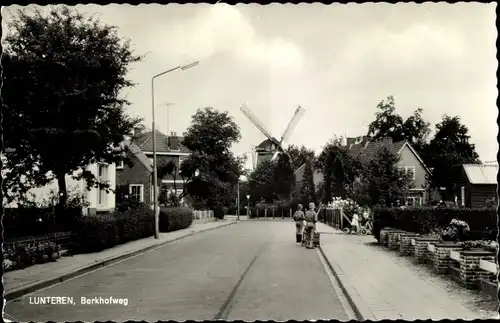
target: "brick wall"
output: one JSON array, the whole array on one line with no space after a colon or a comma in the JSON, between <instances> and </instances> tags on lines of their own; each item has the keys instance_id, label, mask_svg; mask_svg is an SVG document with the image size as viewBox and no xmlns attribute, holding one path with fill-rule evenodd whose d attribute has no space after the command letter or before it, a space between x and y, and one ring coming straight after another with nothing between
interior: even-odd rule
<instances>
[{"instance_id":1,"label":"brick wall","mask_svg":"<svg viewBox=\"0 0 500 323\"><path fill-rule=\"evenodd\" d=\"M494 274L484 271L479 268L479 260L482 259L489 261L495 262L495 254L492 252L484 251L462 251L460 254L459 269L460 267L460 278L462 285L468 288L476 288L477 286L476 281L481 278L489 281Z\"/></svg>"},{"instance_id":2,"label":"brick wall","mask_svg":"<svg viewBox=\"0 0 500 323\"><path fill-rule=\"evenodd\" d=\"M435 249L433 256L433 268L436 273L440 274L444 274L448 273L448 269L452 263L453 260L449 257L451 250L459 250L462 248L457 244L452 244L434 243Z\"/></svg>"},{"instance_id":3,"label":"brick wall","mask_svg":"<svg viewBox=\"0 0 500 323\"><path fill-rule=\"evenodd\" d=\"M407 233L403 231L392 231L388 233L387 246L389 249L394 250L399 250L400 246L400 237L401 235Z\"/></svg>"},{"instance_id":4,"label":"brick wall","mask_svg":"<svg viewBox=\"0 0 500 323\"><path fill-rule=\"evenodd\" d=\"M150 173L142 163L133 155L130 157L133 163L133 167L129 167L125 163L123 169L116 169L116 186L135 184L142 184L144 189L144 202L147 203L151 200L151 194Z\"/></svg>"},{"instance_id":5,"label":"brick wall","mask_svg":"<svg viewBox=\"0 0 500 323\"><path fill-rule=\"evenodd\" d=\"M433 242L440 241L436 238L418 237L413 239L415 239L415 244L413 247L413 255L417 261L417 262L421 263L425 263L430 257L430 253L428 250L428 244L429 242Z\"/></svg>"},{"instance_id":6,"label":"brick wall","mask_svg":"<svg viewBox=\"0 0 500 323\"><path fill-rule=\"evenodd\" d=\"M403 256L412 255L413 253L413 247L411 244L411 239L419 236L417 235L419 234L411 233L401 233L400 235L399 248L400 255Z\"/></svg>"}]
</instances>

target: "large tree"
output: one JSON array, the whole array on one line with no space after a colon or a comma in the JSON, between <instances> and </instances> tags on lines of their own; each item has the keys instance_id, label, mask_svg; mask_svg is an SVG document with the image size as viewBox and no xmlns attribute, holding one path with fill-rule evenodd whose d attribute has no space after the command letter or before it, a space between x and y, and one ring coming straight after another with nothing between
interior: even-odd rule
<instances>
[{"instance_id":1,"label":"large tree","mask_svg":"<svg viewBox=\"0 0 500 323\"><path fill-rule=\"evenodd\" d=\"M422 114L423 110L420 108L416 109L413 114L405 120L398 114L396 112L395 101L393 96L389 96L386 100L382 100L377 106L378 110L375 115L375 120L369 124L368 134L375 140L381 139L385 137L390 137L395 142L402 140L407 140L422 156L424 153L428 136L430 133L430 124L422 118Z\"/></svg>"},{"instance_id":2,"label":"large tree","mask_svg":"<svg viewBox=\"0 0 500 323\"><path fill-rule=\"evenodd\" d=\"M278 199L282 200L286 200L290 199L292 191L295 185L295 178L293 169L290 161L290 157L285 153L280 153L277 158L273 168L273 181L274 191Z\"/></svg>"},{"instance_id":3,"label":"large tree","mask_svg":"<svg viewBox=\"0 0 500 323\"><path fill-rule=\"evenodd\" d=\"M110 185L99 181L90 171L84 170L87 165L98 162L113 163L123 158L124 149L120 144L140 120L125 116L125 106L129 103L119 95L123 89L135 85L126 77L131 63L140 61L141 57L133 54L129 41L122 41L117 34L115 27L104 25L93 17L86 17L74 10L64 7L60 9L52 9L47 15L38 10L29 13L25 10L18 11L17 17L10 22L2 56L3 76L3 140L8 152L5 167L9 169L4 182L4 195L12 200L22 195L30 188L42 186L56 179L59 187L59 206L63 207L68 199L65 176L81 170L74 178L87 180L88 188L95 186L107 189Z\"/></svg>"},{"instance_id":4,"label":"large tree","mask_svg":"<svg viewBox=\"0 0 500 323\"><path fill-rule=\"evenodd\" d=\"M186 179L185 192L194 198L197 202L202 203L205 207L215 210L219 215L223 205L228 203L228 196L237 184L239 176L243 173L244 157L236 158L229 148L240 140L241 136L239 128L227 112L221 112L210 107L200 109L193 115L191 124L184 136L183 145L193 152L181 165L181 175ZM195 176L198 169L199 175Z\"/></svg>"},{"instance_id":5,"label":"large tree","mask_svg":"<svg viewBox=\"0 0 500 323\"><path fill-rule=\"evenodd\" d=\"M345 147L342 146L342 138L335 138L328 143L320 154L316 164L317 168L322 171L324 178L322 190L322 201L326 203L330 202L333 196L338 196L344 198L347 196L348 188L356 178L361 167L358 160L349 155Z\"/></svg>"},{"instance_id":6,"label":"large tree","mask_svg":"<svg viewBox=\"0 0 500 323\"><path fill-rule=\"evenodd\" d=\"M441 121L436 126L436 133L426 149L426 153L428 157L428 166L433 168L432 174L429 178L430 186L434 188L445 187L446 191L445 199L452 199L454 194L455 187L460 171L460 165L466 163L479 163L478 155L475 150L475 145L470 142L470 138L467 127L461 123L460 117L456 116L452 117L445 115Z\"/></svg>"},{"instance_id":7,"label":"large tree","mask_svg":"<svg viewBox=\"0 0 500 323\"><path fill-rule=\"evenodd\" d=\"M274 189L273 180L274 169L273 164L270 160L266 159L259 163L255 169L249 174L248 179L248 184L249 192L252 201L259 201L263 200L268 203L272 203L276 197L273 190Z\"/></svg>"},{"instance_id":8,"label":"large tree","mask_svg":"<svg viewBox=\"0 0 500 323\"><path fill-rule=\"evenodd\" d=\"M307 159L305 163L304 175L303 176L301 189L300 194L301 192L300 200L304 203L308 202L312 202L317 203L317 198L316 189L314 181L314 171L313 160Z\"/></svg>"},{"instance_id":9,"label":"large tree","mask_svg":"<svg viewBox=\"0 0 500 323\"><path fill-rule=\"evenodd\" d=\"M355 185L365 192L357 192L363 195L363 204L368 204L372 206L389 206L393 205L405 198L410 188L412 188L412 183L409 176L403 170L398 167L400 157L392 153L384 146L364 165L363 178L364 185L359 182Z\"/></svg>"},{"instance_id":10,"label":"large tree","mask_svg":"<svg viewBox=\"0 0 500 323\"><path fill-rule=\"evenodd\" d=\"M294 145L289 145L285 150L285 151L290 157L293 171L295 171L301 166L309 159L314 160L315 156L314 150L310 149L307 148L303 145L299 147Z\"/></svg>"}]
</instances>

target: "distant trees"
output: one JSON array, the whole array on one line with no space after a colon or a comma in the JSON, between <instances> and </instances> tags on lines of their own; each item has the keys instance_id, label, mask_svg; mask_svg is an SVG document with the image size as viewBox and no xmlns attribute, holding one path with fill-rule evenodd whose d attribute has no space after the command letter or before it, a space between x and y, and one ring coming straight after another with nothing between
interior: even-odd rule
<instances>
[{"instance_id":1,"label":"distant trees","mask_svg":"<svg viewBox=\"0 0 500 323\"><path fill-rule=\"evenodd\" d=\"M311 158L307 159L306 158L304 173L302 181L302 184L300 192L300 200L304 203L308 202L312 202L316 203L318 202L314 180L314 169L313 160Z\"/></svg>"},{"instance_id":2,"label":"distant trees","mask_svg":"<svg viewBox=\"0 0 500 323\"><path fill-rule=\"evenodd\" d=\"M301 166L309 159L313 161L314 164L315 155L314 150L306 148L304 145L300 146L301 147L294 145L289 145L285 151L290 157L293 171L295 171Z\"/></svg>"}]
</instances>

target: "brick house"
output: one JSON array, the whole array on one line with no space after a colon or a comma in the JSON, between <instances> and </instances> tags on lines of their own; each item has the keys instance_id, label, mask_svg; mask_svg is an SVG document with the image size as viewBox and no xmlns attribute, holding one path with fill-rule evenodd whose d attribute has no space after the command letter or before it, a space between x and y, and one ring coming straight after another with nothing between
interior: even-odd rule
<instances>
[{"instance_id":1,"label":"brick house","mask_svg":"<svg viewBox=\"0 0 500 323\"><path fill-rule=\"evenodd\" d=\"M152 173L153 169L153 154L152 131L142 132L137 128L134 138L133 143L126 142L129 146L132 160L135 165L131 168L121 163L117 166L116 177L117 175L116 186L128 185L130 194L137 197L141 201L147 203L153 203L153 197ZM174 184L174 176L170 175L166 175L159 183L160 187L165 187L170 191L174 191L174 185L179 196L183 190L183 182L182 178L179 174L180 166L183 160L187 158L190 154L189 149L182 145L183 138L178 136L173 131L169 137L156 129L156 151L157 163L159 166L170 161L174 162L176 166L175 185Z\"/></svg>"}]
</instances>

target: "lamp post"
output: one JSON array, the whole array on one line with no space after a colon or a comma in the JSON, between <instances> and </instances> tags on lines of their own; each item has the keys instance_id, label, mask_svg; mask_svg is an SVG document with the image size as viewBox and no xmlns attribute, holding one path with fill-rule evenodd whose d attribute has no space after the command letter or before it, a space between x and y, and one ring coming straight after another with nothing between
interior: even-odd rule
<instances>
[{"instance_id":1,"label":"lamp post","mask_svg":"<svg viewBox=\"0 0 500 323\"><path fill-rule=\"evenodd\" d=\"M153 201L154 205L155 227L155 231L154 238L159 240L159 223L158 200L157 187L158 183L157 174L156 146L156 137L155 116L154 93L154 80L161 76L179 69L183 71L196 66L200 63L197 61L190 64L182 66L178 66L153 76L151 82L152 113L152 132L153 154L153 193L154 199Z\"/></svg>"},{"instance_id":2,"label":"lamp post","mask_svg":"<svg viewBox=\"0 0 500 323\"><path fill-rule=\"evenodd\" d=\"M250 208L249 202L250 200L250 195L246 195L248 201L247 212L247 216L249 216Z\"/></svg>"}]
</instances>

